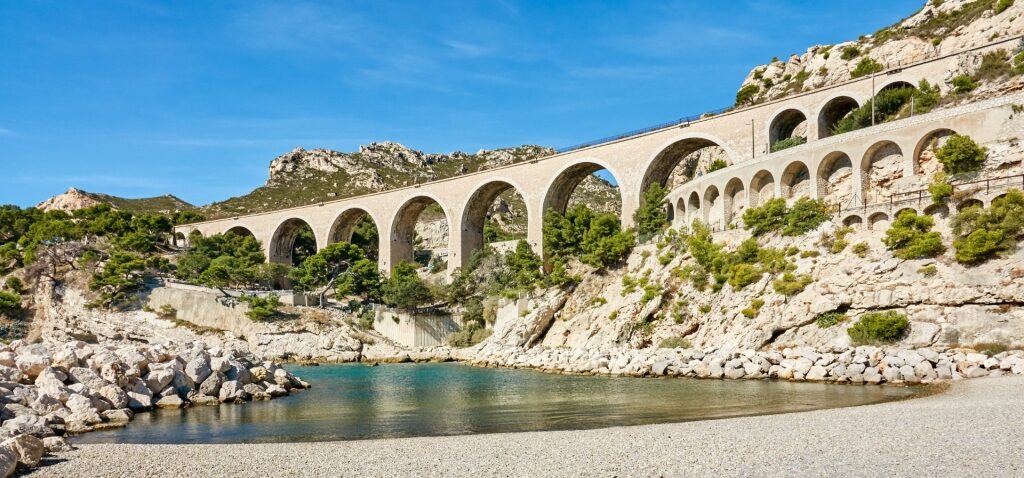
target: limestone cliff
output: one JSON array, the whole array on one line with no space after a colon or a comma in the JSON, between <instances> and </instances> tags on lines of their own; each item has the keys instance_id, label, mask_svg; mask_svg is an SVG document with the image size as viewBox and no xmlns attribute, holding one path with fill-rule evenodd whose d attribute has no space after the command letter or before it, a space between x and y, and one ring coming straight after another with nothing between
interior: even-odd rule
<instances>
[{"instance_id":1,"label":"limestone cliff","mask_svg":"<svg viewBox=\"0 0 1024 478\"><path fill-rule=\"evenodd\" d=\"M149 198L123 198L105 194L88 192L73 187L61 194L50 198L40 203L36 207L42 211L60 210L69 212L106 203L116 209L120 209L138 213L152 213L169 214L174 212L194 209L194 206L170 194Z\"/></svg>"},{"instance_id":2,"label":"limestone cliff","mask_svg":"<svg viewBox=\"0 0 1024 478\"><path fill-rule=\"evenodd\" d=\"M928 0L921 10L896 24L855 40L832 45L814 45L801 54L794 54L754 68L743 81L740 88L757 91L740 104L753 103L779 98L807 90L839 84L850 80L854 72L862 62L873 60L884 67L893 68L939 56L956 53L1002 40L1014 39L1024 33L1024 3L1016 2L1009 4L995 0ZM950 81L957 75L975 73L982 62L982 54L964 53L958 65L934 80L944 93L951 89ZM1018 46L1011 41L1007 46L1007 54L1017 50Z\"/></svg>"}]
</instances>

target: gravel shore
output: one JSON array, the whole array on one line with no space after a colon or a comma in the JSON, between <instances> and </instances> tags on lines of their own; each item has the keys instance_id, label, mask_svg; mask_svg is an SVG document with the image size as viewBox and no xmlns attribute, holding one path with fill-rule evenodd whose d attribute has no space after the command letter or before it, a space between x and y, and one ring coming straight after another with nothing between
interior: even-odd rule
<instances>
[{"instance_id":1,"label":"gravel shore","mask_svg":"<svg viewBox=\"0 0 1024 478\"><path fill-rule=\"evenodd\" d=\"M1024 376L966 380L952 384L946 392L918 399L867 406L800 413L657 425L589 430L313 443L216 445L84 445L75 451L61 454L26 476L36 477L213 476L471 476L475 478L497 476L815 476L1024 476Z\"/></svg>"}]
</instances>

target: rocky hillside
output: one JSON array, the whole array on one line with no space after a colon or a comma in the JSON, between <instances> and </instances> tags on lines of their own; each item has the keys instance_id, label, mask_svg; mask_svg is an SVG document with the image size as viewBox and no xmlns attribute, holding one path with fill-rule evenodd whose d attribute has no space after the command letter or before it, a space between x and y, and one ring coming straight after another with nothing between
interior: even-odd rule
<instances>
[{"instance_id":1,"label":"rocky hillside","mask_svg":"<svg viewBox=\"0 0 1024 478\"><path fill-rule=\"evenodd\" d=\"M118 197L105 194L88 192L72 187L66 192L48 199L38 204L37 208L46 211L55 210L72 211L101 204L108 204L114 208L137 213L161 213L166 214L175 212L196 209L194 206L170 194L151 198L139 198L135 199Z\"/></svg>"},{"instance_id":2,"label":"rocky hillside","mask_svg":"<svg viewBox=\"0 0 1024 478\"><path fill-rule=\"evenodd\" d=\"M743 81L736 102L742 105L770 100L805 91L841 83L863 74L869 74L875 65L894 67L964 50L1019 36L1024 32L1024 3L1005 0L928 0L922 9L896 24L855 40L833 45L814 45L801 54L793 54L784 59L774 59L770 63L754 68ZM946 72L945 78L935 78L943 92L949 91L951 79L960 74L974 74L984 58L980 55L966 55L957 69ZM1008 47L1007 56L1014 54L1017 47Z\"/></svg>"}]
</instances>

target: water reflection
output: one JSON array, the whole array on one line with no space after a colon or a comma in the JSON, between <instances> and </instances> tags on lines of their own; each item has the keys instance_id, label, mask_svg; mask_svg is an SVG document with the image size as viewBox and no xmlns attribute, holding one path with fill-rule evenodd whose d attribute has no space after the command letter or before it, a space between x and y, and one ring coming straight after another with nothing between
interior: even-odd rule
<instances>
[{"instance_id":1,"label":"water reflection","mask_svg":"<svg viewBox=\"0 0 1024 478\"><path fill-rule=\"evenodd\" d=\"M139 415L126 429L86 434L74 440L79 443L222 443L313 441L585 428L684 421L755 414L787 412L873 403L907 397L920 391L914 388L834 385L790 382L671 379L644 379L553 375L521 370L482 369L455 364L406 364L375 367L348 365L292 368L315 388L281 399L235 406L201 407L185 410L163 410Z\"/></svg>"}]
</instances>

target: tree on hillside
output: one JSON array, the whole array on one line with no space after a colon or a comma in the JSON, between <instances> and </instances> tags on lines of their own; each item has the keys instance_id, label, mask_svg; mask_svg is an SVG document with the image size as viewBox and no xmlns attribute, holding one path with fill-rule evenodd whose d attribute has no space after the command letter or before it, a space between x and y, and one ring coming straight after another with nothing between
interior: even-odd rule
<instances>
[{"instance_id":1,"label":"tree on hillside","mask_svg":"<svg viewBox=\"0 0 1024 478\"><path fill-rule=\"evenodd\" d=\"M660 183L656 182L643 193L640 206L634 214L634 221L637 232L642 241L661 232L668 226L669 222L665 202L668 191L666 187Z\"/></svg>"}]
</instances>

